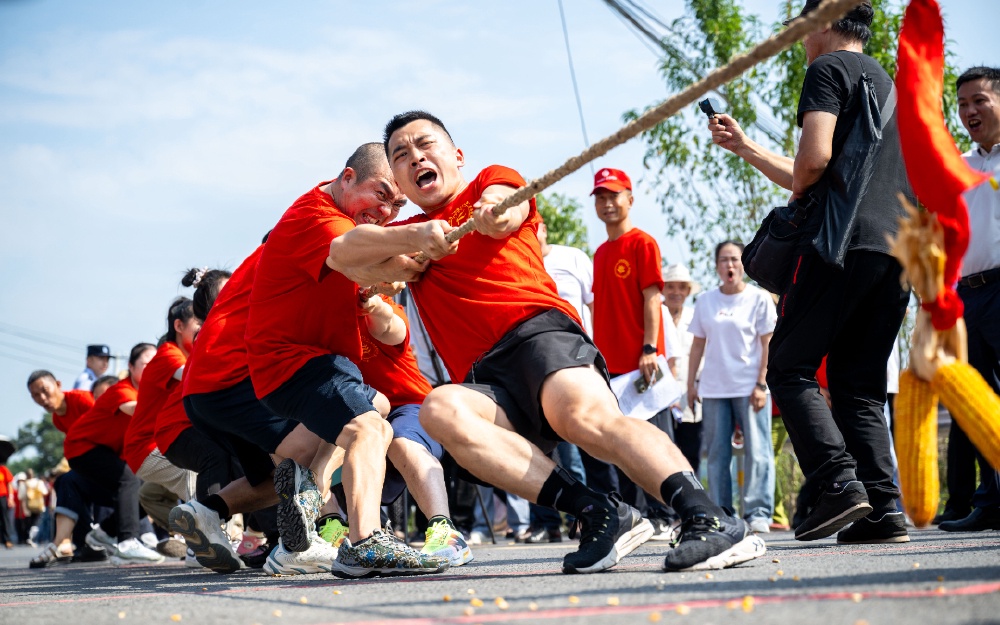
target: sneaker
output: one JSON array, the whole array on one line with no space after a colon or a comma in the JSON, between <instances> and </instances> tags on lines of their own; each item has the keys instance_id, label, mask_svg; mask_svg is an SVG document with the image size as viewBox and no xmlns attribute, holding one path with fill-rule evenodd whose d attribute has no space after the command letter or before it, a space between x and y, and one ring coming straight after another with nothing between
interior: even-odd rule
<instances>
[{"instance_id":1,"label":"sneaker","mask_svg":"<svg viewBox=\"0 0 1000 625\"><path fill-rule=\"evenodd\" d=\"M96 550L102 549L106 550L110 553L114 553L118 544L116 540L110 536L98 525L93 525L91 531L85 536L85 543L93 549Z\"/></svg>"},{"instance_id":2,"label":"sneaker","mask_svg":"<svg viewBox=\"0 0 1000 625\"><path fill-rule=\"evenodd\" d=\"M287 551L279 540L278 545L267 558L263 568L264 572L272 576L287 576L318 573L327 573L331 571L334 562L338 554L338 549L317 534L313 534L310 546L306 551L298 552Z\"/></svg>"},{"instance_id":3,"label":"sneaker","mask_svg":"<svg viewBox=\"0 0 1000 625\"><path fill-rule=\"evenodd\" d=\"M661 517L649 518L649 520L654 530L650 540L655 541L666 541L672 544L677 542L679 536L681 523L679 518L674 520Z\"/></svg>"},{"instance_id":4,"label":"sneaker","mask_svg":"<svg viewBox=\"0 0 1000 625\"><path fill-rule=\"evenodd\" d=\"M86 563L106 561L109 557L107 550L103 549L96 550L85 544L82 549L77 550L72 557L72 563Z\"/></svg>"},{"instance_id":5,"label":"sneaker","mask_svg":"<svg viewBox=\"0 0 1000 625\"><path fill-rule=\"evenodd\" d=\"M184 564L186 568L196 569L204 567L198 561L194 551L187 547L186 552L184 559Z\"/></svg>"},{"instance_id":6,"label":"sneaker","mask_svg":"<svg viewBox=\"0 0 1000 625\"><path fill-rule=\"evenodd\" d=\"M244 567L243 561L237 555L228 537L222 530L223 523L217 513L196 501L191 501L172 508L169 517L170 531L180 534L185 540L187 546L192 550L201 565L218 573L231 573Z\"/></svg>"},{"instance_id":7,"label":"sneaker","mask_svg":"<svg viewBox=\"0 0 1000 625\"><path fill-rule=\"evenodd\" d=\"M857 520L848 527L837 534L837 543L842 544L880 544L909 542L910 539L906 528L904 514L900 512L885 513L876 519L870 516Z\"/></svg>"},{"instance_id":8,"label":"sneaker","mask_svg":"<svg viewBox=\"0 0 1000 625\"><path fill-rule=\"evenodd\" d=\"M244 532L240 541L236 549L237 555L243 556L258 552L263 545L267 542L266 536L261 533L256 533Z\"/></svg>"},{"instance_id":9,"label":"sneaker","mask_svg":"<svg viewBox=\"0 0 1000 625\"><path fill-rule=\"evenodd\" d=\"M322 499L311 471L307 468L303 467L290 458L286 458L276 469L274 475L275 492L280 496L277 512L278 527L281 541L286 549L297 552L309 550L315 522L319 515Z\"/></svg>"},{"instance_id":10,"label":"sneaker","mask_svg":"<svg viewBox=\"0 0 1000 625\"><path fill-rule=\"evenodd\" d=\"M178 535L170 537L158 542L155 546L156 551L162 555L169 558L182 559L186 557L186 553L189 551L183 538Z\"/></svg>"},{"instance_id":11,"label":"sneaker","mask_svg":"<svg viewBox=\"0 0 1000 625\"><path fill-rule=\"evenodd\" d=\"M320 537L335 548L339 548L343 541L348 536L349 530L349 526L339 514L331 513L320 518L317 522L317 531Z\"/></svg>"},{"instance_id":12,"label":"sneaker","mask_svg":"<svg viewBox=\"0 0 1000 625\"><path fill-rule=\"evenodd\" d=\"M563 562L563 573L590 573L602 571L612 567L623 557L629 554L652 536L654 529L648 520L642 517L638 510L624 503L618 493L612 492L605 497L586 506L576 515L582 525L579 550L565 555Z\"/></svg>"},{"instance_id":13,"label":"sneaker","mask_svg":"<svg viewBox=\"0 0 1000 625\"><path fill-rule=\"evenodd\" d=\"M53 543L49 543L42 551L30 561L29 568L44 568L52 565L61 564L67 564L71 562L73 558L73 550L71 545L67 544L58 546Z\"/></svg>"},{"instance_id":14,"label":"sneaker","mask_svg":"<svg viewBox=\"0 0 1000 625\"><path fill-rule=\"evenodd\" d=\"M865 517L872 512L864 486L860 481L853 480L842 483L833 483L829 489L824 492L807 517L795 529L795 540L808 541L824 538L832 535L852 522Z\"/></svg>"},{"instance_id":15,"label":"sneaker","mask_svg":"<svg viewBox=\"0 0 1000 625\"><path fill-rule=\"evenodd\" d=\"M151 532L147 532L140 535L139 539L142 544L150 549L155 550L159 542L159 541L155 533Z\"/></svg>"},{"instance_id":16,"label":"sneaker","mask_svg":"<svg viewBox=\"0 0 1000 625\"><path fill-rule=\"evenodd\" d=\"M420 553L431 556L446 558L451 566L459 566L472 561L474 557L468 544L450 520L444 517L438 516L430 520L425 536L425 543Z\"/></svg>"},{"instance_id":17,"label":"sneaker","mask_svg":"<svg viewBox=\"0 0 1000 625\"><path fill-rule=\"evenodd\" d=\"M755 533L770 533L771 529L771 525L769 519L757 517L755 517L748 520L747 522L751 530Z\"/></svg>"},{"instance_id":18,"label":"sneaker","mask_svg":"<svg viewBox=\"0 0 1000 625\"><path fill-rule=\"evenodd\" d=\"M145 546L139 538L133 538L120 542L117 546L113 556L111 558L111 563L116 566L127 564L140 563L159 563L164 561L164 557L149 547Z\"/></svg>"},{"instance_id":19,"label":"sneaker","mask_svg":"<svg viewBox=\"0 0 1000 625\"><path fill-rule=\"evenodd\" d=\"M679 542L667 555L664 564L664 570L671 571L710 570L727 568L758 557L767 552L764 540L752 532L750 526L741 519L725 516L721 518L702 514L698 514L683 522Z\"/></svg>"},{"instance_id":20,"label":"sneaker","mask_svg":"<svg viewBox=\"0 0 1000 625\"><path fill-rule=\"evenodd\" d=\"M489 540L486 535L482 532L475 530L473 530L466 541L468 545L480 545L485 544Z\"/></svg>"},{"instance_id":21,"label":"sneaker","mask_svg":"<svg viewBox=\"0 0 1000 625\"><path fill-rule=\"evenodd\" d=\"M267 542L263 544L256 550L249 554L239 556L248 568L252 568L259 569L263 568L267 558L273 550L275 550L281 539L275 539L274 542Z\"/></svg>"},{"instance_id":22,"label":"sneaker","mask_svg":"<svg viewBox=\"0 0 1000 625\"><path fill-rule=\"evenodd\" d=\"M560 529L556 529L540 528L542 529L534 530L532 533L524 542L528 544L538 544L560 542L562 541L562 534Z\"/></svg>"},{"instance_id":23,"label":"sneaker","mask_svg":"<svg viewBox=\"0 0 1000 625\"><path fill-rule=\"evenodd\" d=\"M423 554L403 544L392 535L377 529L371 536L353 545L348 538L343 541L332 569L333 575L342 578L359 578L381 576L413 575L439 573L449 568L448 560Z\"/></svg>"}]
</instances>

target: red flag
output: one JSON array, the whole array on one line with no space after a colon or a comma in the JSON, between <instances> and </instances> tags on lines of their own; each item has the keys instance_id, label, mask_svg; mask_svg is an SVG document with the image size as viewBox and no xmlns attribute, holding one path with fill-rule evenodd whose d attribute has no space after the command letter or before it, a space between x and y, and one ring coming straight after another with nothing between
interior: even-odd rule
<instances>
[{"instance_id":1,"label":"red flag","mask_svg":"<svg viewBox=\"0 0 1000 625\"><path fill-rule=\"evenodd\" d=\"M944 273L944 289L933 302L924 302L923 307L930 312L933 325L939 331L950 329L963 313L963 305L954 289L969 240L968 212L962 194L965 190L982 182L987 176L968 167L947 128L942 111L944 57L944 29L937 0L911 0L904 17L898 49L898 66L896 80L898 95L898 122L901 145L909 180L919 201L931 212L935 213L944 230L946 261Z\"/></svg>"}]
</instances>

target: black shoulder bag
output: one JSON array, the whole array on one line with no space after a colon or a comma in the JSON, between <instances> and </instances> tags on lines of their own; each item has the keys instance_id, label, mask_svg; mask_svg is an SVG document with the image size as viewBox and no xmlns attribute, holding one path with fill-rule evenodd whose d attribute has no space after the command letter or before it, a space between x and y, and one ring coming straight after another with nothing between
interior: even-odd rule
<instances>
[{"instance_id":1,"label":"black shoulder bag","mask_svg":"<svg viewBox=\"0 0 1000 625\"><path fill-rule=\"evenodd\" d=\"M805 224L814 225L814 219L821 219L819 229L811 243L824 261L841 268L856 222L859 204L865 194L882 146L882 131L894 112L897 92L893 86L884 106L879 109L873 83L861 64L862 71L858 86L859 112L836 161L826 169L822 178L805 197L790 202L788 206L774 208L764 220L753 239L745 248L742 257L746 274L769 292L783 294L790 284L795 256L804 246Z\"/></svg>"}]
</instances>

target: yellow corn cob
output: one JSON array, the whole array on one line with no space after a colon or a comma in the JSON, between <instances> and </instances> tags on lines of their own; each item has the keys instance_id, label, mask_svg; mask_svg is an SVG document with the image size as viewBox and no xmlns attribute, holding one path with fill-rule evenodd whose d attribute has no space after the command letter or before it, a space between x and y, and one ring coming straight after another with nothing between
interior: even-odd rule
<instances>
[{"instance_id":1,"label":"yellow corn cob","mask_svg":"<svg viewBox=\"0 0 1000 625\"><path fill-rule=\"evenodd\" d=\"M909 369L900 374L899 389L895 405L895 443L904 507L916 526L921 527L930 523L937 511L940 492L938 466L937 413L938 398L932 389L931 384L919 378Z\"/></svg>"},{"instance_id":2,"label":"yellow corn cob","mask_svg":"<svg viewBox=\"0 0 1000 625\"><path fill-rule=\"evenodd\" d=\"M1000 467L1000 399L976 370L966 363L956 362L938 368L930 384L954 419L985 458L995 468Z\"/></svg>"}]
</instances>

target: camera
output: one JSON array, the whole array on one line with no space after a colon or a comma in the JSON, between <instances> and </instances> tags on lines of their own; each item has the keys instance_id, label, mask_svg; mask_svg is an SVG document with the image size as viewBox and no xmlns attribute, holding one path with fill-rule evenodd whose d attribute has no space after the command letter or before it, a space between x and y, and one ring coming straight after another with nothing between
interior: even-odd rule
<instances>
[{"instance_id":1,"label":"camera","mask_svg":"<svg viewBox=\"0 0 1000 625\"><path fill-rule=\"evenodd\" d=\"M699 102L700 109L710 118L716 117L718 114L723 112L723 107L718 99L714 98L708 98Z\"/></svg>"}]
</instances>

